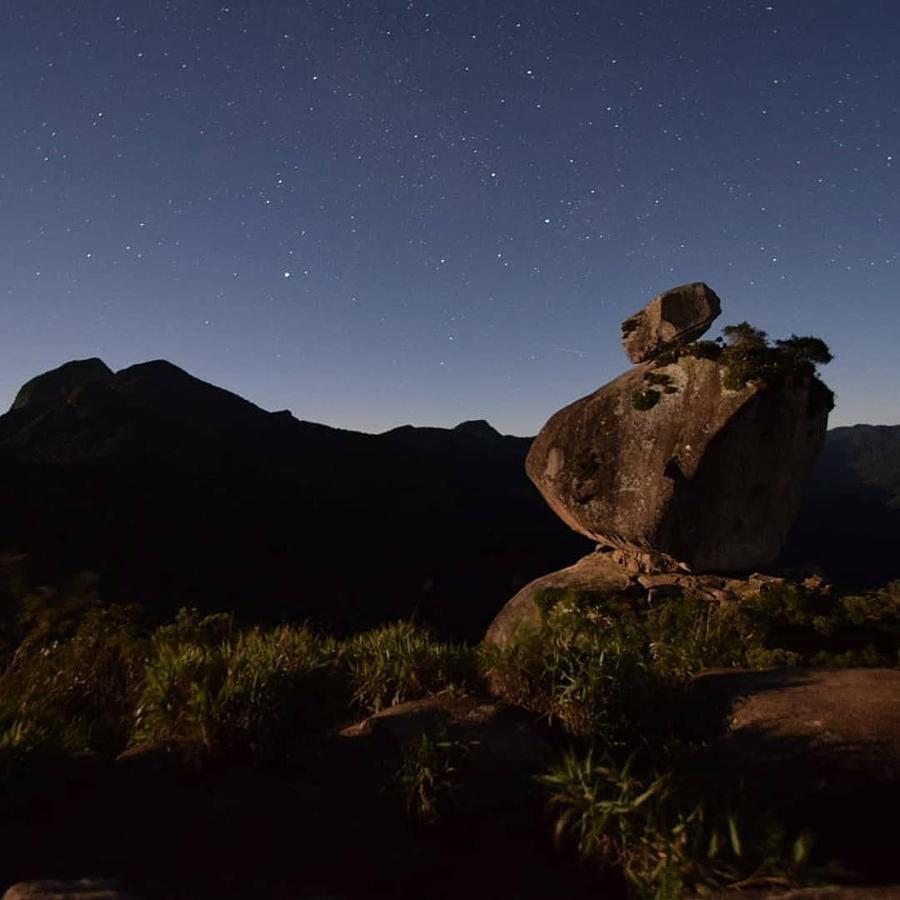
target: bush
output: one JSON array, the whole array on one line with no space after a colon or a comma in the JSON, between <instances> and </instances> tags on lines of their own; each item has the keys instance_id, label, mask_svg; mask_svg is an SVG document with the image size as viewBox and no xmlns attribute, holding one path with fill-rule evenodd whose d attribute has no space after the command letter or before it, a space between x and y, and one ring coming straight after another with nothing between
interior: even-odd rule
<instances>
[{"instance_id":1,"label":"bush","mask_svg":"<svg viewBox=\"0 0 900 900\"><path fill-rule=\"evenodd\" d=\"M745 322L723 328L726 344L719 358L726 368L725 387L734 390L740 390L750 382L759 381L768 386L790 383L798 379L804 380L817 376L817 365L826 364L832 360L832 355L824 342L817 338L792 335L789 339L777 340L774 347L769 345L766 333Z\"/></svg>"},{"instance_id":2,"label":"bush","mask_svg":"<svg viewBox=\"0 0 900 900\"><path fill-rule=\"evenodd\" d=\"M354 636L343 646L342 657L351 677L353 697L357 704L375 713L382 708L448 690L470 691L479 687L482 681L476 652L468 647L437 642L425 631L408 622L400 622Z\"/></svg>"},{"instance_id":3,"label":"bush","mask_svg":"<svg viewBox=\"0 0 900 900\"><path fill-rule=\"evenodd\" d=\"M632 404L635 409L639 411L646 411L656 406L660 399L661 395L659 391L652 389L639 390L632 395Z\"/></svg>"},{"instance_id":4,"label":"bush","mask_svg":"<svg viewBox=\"0 0 900 900\"><path fill-rule=\"evenodd\" d=\"M25 642L43 644L70 637L89 610L101 608L98 592L98 575L88 572L79 572L64 578L58 587L44 583L38 572L30 570L41 566L25 554L0 551L0 663L7 664L18 647Z\"/></svg>"},{"instance_id":5,"label":"bush","mask_svg":"<svg viewBox=\"0 0 900 900\"><path fill-rule=\"evenodd\" d=\"M173 622L159 626L153 633L153 644L156 649L164 646L177 647L187 644L192 644L210 647L215 646L230 639L234 630L233 615L226 613L217 613L204 615L194 608L181 608L177 614Z\"/></svg>"},{"instance_id":6,"label":"bush","mask_svg":"<svg viewBox=\"0 0 900 900\"><path fill-rule=\"evenodd\" d=\"M545 591L538 600L544 621L540 633L521 636L518 641L502 649L494 648L486 651L489 676L494 690L508 701L560 722L570 733L601 735L608 741L619 740L632 726L648 696L662 687L653 671L651 648L635 626L635 621L626 604L611 598L573 592Z\"/></svg>"},{"instance_id":7,"label":"bush","mask_svg":"<svg viewBox=\"0 0 900 900\"><path fill-rule=\"evenodd\" d=\"M654 369L677 363L682 356L718 361L724 369L724 386L730 390L741 390L752 382L759 382L767 386L784 385L818 376L817 366L831 362L833 358L828 346L818 337L792 335L788 338L776 340L774 346L770 345L767 333L745 322L723 327L724 338L718 338L714 341L695 341L684 345L668 344L661 347L653 359ZM650 395L655 392L651 389L634 393L632 401L637 410L650 409L659 401ZM644 378L652 385L662 384L659 373L650 372ZM824 397L829 409L833 407L833 397L828 391ZM667 393L671 392L671 385L662 389Z\"/></svg>"},{"instance_id":8,"label":"bush","mask_svg":"<svg viewBox=\"0 0 900 900\"><path fill-rule=\"evenodd\" d=\"M749 638L745 665L774 656L774 662L841 667L853 666L892 667L900 665L900 583L894 582L882 588L862 594L839 597L789 584L774 586L740 605L742 627Z\"/></svg>"},{"instance_id":9,"label":"bush","mask_svg":"<svg viewBox=\"0 0 900 900\"><path fill-rule=\"evenodd\" d=\"M346 707L345 684L338 669L335 644L316 635L307 628L283 627L269 631L255 629L216 644L171 641L171 631L156 641L155 653L148 666L144 688L136 713L135 738L140 741L164 742L183 741L203 750L271 757L285 750L285 742L328 729L342 719Z\"/></svg>"},{"instance_id":10,"label":"bush","mask_svg":"<svg viewBox=\"0 0 900 900\"><path fill-rule=\"evenodd\" d=\"M688 344L684 349L685 354L696 358L712 360L714 361L721 358L723 351L722 345L717 341L708 341L700 340Z\"/></svg>"},{"instance_id":11,"label":"bush","mask_svg":"<svg viewBox=\"0 0 900 900\"><path fill-rule=\"evenodd\" d=\"M7 732L41 736L41 742L50 741L69 751L94 750L115 754L127 744L135 701L140 689L146 653L146 643L139 635L134 608L112 607L88 610L70 637L41 643L29 638L19 647L0 679L0 727Z\"/></svg>"},{"instance_id":12,"label":"bush","mask_svg":"<svg viewBox=\"0 0 900 900\"><path fill-rule=\"evenodd\" d=\"M660 677L672 683L685 683L700 670L707 667L731 667L745 664L748 635L741 622L740 607L736 604L722 604L683 592L646 608L632 608L629 614L634 617L634 624L648 644L653 667Z\"/></svg>"}]
</instances>

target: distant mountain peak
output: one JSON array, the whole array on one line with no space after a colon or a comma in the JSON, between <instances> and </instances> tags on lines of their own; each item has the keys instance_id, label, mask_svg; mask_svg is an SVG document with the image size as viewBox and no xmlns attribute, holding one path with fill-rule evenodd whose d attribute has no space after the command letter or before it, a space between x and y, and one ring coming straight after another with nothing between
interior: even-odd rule
<instances>
[{"instance_id":1,"label":"distant mountain peak","mask_svg":"<svg viewBox=\"0 0 900 900\"><path fill-rule=\"evenodd\" d=\"M132 406L155 410L156 414L172 421L178 421L189 428L224 427L261 421L269 415L249 401L232 392L205 381L164 359L157 359L132 365L117 372L114 377L114 387Z\"/></svg>"},{"instance_id":2,"label":"distant mountain peak","mask_svg":"<svg viewBox=\"0 0 900 900\"><path fill-rule=\"evenodd\" d=\"M18 432L19 443L41 442L49 457L70 459L78 446L83 455L106 452L107 448L158 441L169 444L190 434L195 439L203 435L221 435L243 429L264 429L291 416L275 418L242 397L200 379L167 360L157 359L128 366L114 373L101 359L72 360L29 381L19 391L10 410L15 416L5 424ZM29 423L42 422L37 432L22 428ZM106 436L102 441L96 437L97 428ZM140 438L135 437L135 428L142 429ZM118 437L110 443L107 439L111 433Z\"/></svg>"},{"instance_id":3,"label":"distant mountain peak","mask_svg":"<svg viewBox=\"0 0 900 900\"><path fill-rule=\"evenodd\" d=\"M490 439L501 437L500 433L484 419L468 420L457 425L453 430L457 432Z\"/></svg>"},{"instance_id":4,"label":"distant mountain peak","mask_svg":"<svg viewBox=\"0 0 900 900\"><path fill-rule=\"evenodd\" d=\"M154 372L178 375L184 375L193 378L188 372L171 362L165 359L160 358L137 363L135 363L120 370L115 374L120 375L131 372Z\"/></svg>"},{"instance_id":5,"label":"distant mountain peak","mask_svg":"<svg viewBox=\"0 0 900 900\"><path fill-rule=\"evenodd\" d=\"M32 407L37 408L50 406L62 398L71 391L88 383L108 383L113 377L113 372L100 358L93 357L85 359L73 360L33 378L24 384L17 394L9 411L13 411Z\"/></svg>"}]
</instances>

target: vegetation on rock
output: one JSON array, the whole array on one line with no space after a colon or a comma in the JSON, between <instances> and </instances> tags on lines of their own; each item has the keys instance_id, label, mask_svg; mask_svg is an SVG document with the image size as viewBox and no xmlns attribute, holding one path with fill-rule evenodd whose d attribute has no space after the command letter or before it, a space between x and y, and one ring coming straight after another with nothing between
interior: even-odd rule
<instances>
[{"instance_id":1,"label":"vegetation on rock","mask_svg":"<svg viewBox=\"0 0 900 900\"><path fill-rule=\"evenodd\" d=\"M900 581L870 592L839 597L790 583L774 584L740 603L717 603L684 592L658 603L568 591L545 591L540 600L544 627L503 649L492 648L487 654L492 687L506 699L560 722L573 734L603 734L606 739L631 740L645 725L644 714L660 697L683 688L696 673L708 667L766 668L778 665L802 665L895 667L900 665Z\"/></svg>"},{"instance_id":2,"label":"vegetation on rock","mask_svg":"<svg viewBox=\"0 0 900 900\"><path fill-rule=\"evenodd\" d=\"M642 411L648 410L656 406L660 399L661 395L659 391L651 389L646 389L635 392L632 397L632 403L635 409Z\"/></svg>"},{"instance_id":3,"label":"vegetation on rock","mask_svg":"<svg viewBox=\"0 0 900 900\"><path fill-rule=\"evenodd\" d=\"M799 337L793 334L789 339L778 340L771 346L765 333L746 322L723 328L725 342L720 359L726 370L726 385L729 389L738 390L753 381L760 381L768 387L788 383L793 379L814 377L817 373L816 365L827 364L832 360L832 356L824 341L814 337Z\"/></svg>"},{"instance_id":4,"label":"vegetation on rock","mask_svg":"<svg viewBox=\"0 0 900 900\"><path fill-rule=\"evenodd\" d=\"M760 382L769 387L790 383L794 379L818 376L817 366L832 362L833 356L823 340L811 336L799 337L795 334L786 339L778 339L772 346L766 333L746 322L723 327L723 337L713 341L700 341L667 351L676 358L681 355L718 361L726 370L725 386L732 390L739 390L752 382ZM657 365L670 364L669 356L655 359Z\"/></svg>"},{"instance_id":5,"label":"vegetation on rock","mask_svg":"<svg viewBox=\"0 0 900 900\"><path fill-rule=\"evenodd\" d=\"M475 656L468 647L437 642L425 631L408 622L399 622L357 635L340 647L339 654L351 678L353 700L364 709L376 712L380 709L448 689L462 691L475 690L482 685Z\"/></svg>"},{"instance_id":6,"label":"vegetation on rock","mask_svg":"<svg viewBox=\"0 0 900 900\"><path fill-rule=\"evenodd\" d=\"M751 383L761 383L768 387L786 385L818 375L818 366L831 362L833 357L825 342L816 337L791 335L788 339L777 339L772 346L766 333L746 322L723 327L723 336L713 341L700 340L683 344L669 344L662 346L652 359L656 369L677 363L682 356L716 361L724 368L726 389L739 391ZM656 388L661 386L665 393L672 393L671 377L664 373L648 372L643 378L650 387L633 395L635 409L646 410L656 405L661 395ZM829 393L829 408L833 408L833 396Z\"/></svg>"}]
</instances>

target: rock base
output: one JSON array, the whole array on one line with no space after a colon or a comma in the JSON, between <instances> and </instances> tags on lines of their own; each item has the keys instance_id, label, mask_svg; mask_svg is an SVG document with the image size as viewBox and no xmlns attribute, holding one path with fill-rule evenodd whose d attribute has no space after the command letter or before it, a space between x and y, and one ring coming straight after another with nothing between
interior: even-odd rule
<instances>
[{"instance_id":1,"label":"rock base","mask_svg":"<svg viewBox=\"0 0 900 900\"><path fill-rule=\"evenodd\" d=\"M580 594L615 595L652 603L680 593L689 593L715 603L738 602L785 583L785 578L756 573L744 578L691 573L663 554L642 554L603 546L568 567L538 578L521 589L501 610L492 622L485 635L485 642L501 647L513 642L519 633L536 633L542 626L541 597L547 591L572 591ZM802 583L823 590L824 584L814 577Z\"/></svg>"}]
</instances>

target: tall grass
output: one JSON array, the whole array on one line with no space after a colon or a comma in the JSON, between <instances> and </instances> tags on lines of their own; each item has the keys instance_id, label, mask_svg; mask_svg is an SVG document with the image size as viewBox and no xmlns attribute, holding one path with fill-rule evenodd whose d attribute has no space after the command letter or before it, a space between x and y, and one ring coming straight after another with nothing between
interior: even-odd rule
<instances>
[{"instance_id":1,"label":"tall grass","mask_svg":"<svg viewBox=\"0 0 900 900\"><path fill-rule=\"evenodd\" d=\"M896 666L900 661L900 584L894 584L872 593L837 598L789 584L772 587L745 601L718 603L685 593L651 605L642 600L570 591L548 591L538 598L543 626L537 633L523 633L511 646L486 651L488 673L493 689L508 701L560 722L574 735L591 735L607 742L621 740L645 729L654 712L685 687L696 673L707 667L766 668L782 664Z\"/></svg>"},{"instance_id":2,"label":"tall grass","mask_svg":"<svg viewBox=\"0 0 900 900\"><path fill-rule=\"evenodd\" d=\"M114 606L103 609L89 609L70 636L46 641L26 640L17 650L0 677L0 727L15 744L22 745L25 735L42 742L53 742L67 751L95 750L114 752L126 744L131 728L131 717L142 679L147 645L139 637L134 610Z\"/></svg>"},{"instance_id":3,"label":"tall grass","mask_svg":"<svg viewBox=\"0 0 900 900\"><path fill-rule=\"evenodd\" d=\"M649 642L609 599L566 592L550 594L542 598L544 609L544 627L537 633L523 636L520 640L502 649L492 648L486 652L488 674L493 690L508 701L560 722L569 731L578 735L598 735L609 741L617 739L632 722L645 697L662 687L655 671Z\"/></svg>"},{"instance_id":4,"label":"tall grass","mask_svg":"<svg viewBox=\"0 0 900 900\"><path fill-rule=\"evenodd\" d=\"M426 731L408 743L403 749L400 765L394 776L394 785L404 804L407 814L414 819L426 824L435 824L447 816L464 808L466 802L464 781L472 745L463 741L451 738L444 732L439 731L433 734Z\"/></svg>"},{"instance_id":5,"label":"tall grass","mask_svg":"<svg viewBox=\"0 0 900 900\"><path fill-rule=\"evenodd\" d=\"M138 741L169 742L175 741L227 752L248 752L257 757L271 757L286 749L287 742L329 728L346 715L345 687L338 668L335 642L316 635L309 628L282 627L268 631L254 629L215 643L193 640L173 642L165 633L156 641L135 715L134 739Z\"/></svg>"},{"instance_id":6,"label":"tall grass","mask_svg":"<svg viewBox=\"0 0 900 900\"><path fill-rule=\"evenodd\" d=\"M257 757L271 757L285 751L292 740L331 729L354 716L353 705L371 711L448 689L468 690L479 684L476 653L470 648L441 643L410 623L398 623L360 634L343 643L321 636L302 625L234 632L228 616L203 617L184 611L174 623L156 630L150 643L151 650L135 715L133 741L180 742L225 753L248 752Z\"/></svg>"},{"instance_id":7,"label":"tall grass","mask_svg":"<svg viewBox=\"0 0 900 900\"><path fill-rule=\"evenodd\" d=\"M12 655L0 675L0 754L18 758L31 747L51 744L66 752L91 749L114 755L128 745L141 742L182 743L202 751L270 758L288 752L291 742L317 732L325 732L359 714L446 690L472 691L481 685L477 649L438 642L411 623L398 623L360 634L341 644L302 625L237 631L229 615L203 616L193 610L182 610L174 621L148 632L141 629L136 611L114 606L82 608L74 623L56 611L41 616L37 626Z\"/></svg>"},{"instance_id":8,"label":"tall grass","mask_svg":"<svg viewBox=\"0 0 900 900\"><path fill-rule=\"evenodd\" d=\"M482 684L477 651L467 646L449 644L436 641L425 631L408 622L399 622L354 636L342 647L342 659L350 674L354 701L362 707L375 713L382 708L448 690L463 692L477 690Z\"/></svg>"},{"instance_id":9,"label":"tall grass","mask_svg":"<svg viewBox=\"0 0 900 900\"><path fill-rule=\"evenodd\" d=\"M183 610L174 621L148 632L134 609L100 605L90 584L77 586L69 600L51 591L22 592L14 626L23 636L0 672L0 734L17 747L48 740L67 751L91 749L112 754L137 740L176 741L265 756L305 734L327 730L356 714L446 691L483 692L486 675L495 691L508 701L562 723L571 733L609 742L627 740L645 729L647 718L705 666L767 666L783 663L897 666L900 643L900 584L864 594L837 598L793 586L774 587L742 603L718 604L684 594L654 605L619 598L551 591L541 598L545 627L504 650L443 643L411 623L393 623L337 643L302 626L236 631L229 615L204 616Z\"/></svg>"},{"instance_id":10,"label":"tall grass","mask_svg":"<svg viewBox=\"0 0 900 900\"><path fill-rule=\"evenodd\" d=\"M621 765L608 755L596 756L592 749L583 754L567 753L548 773L538 779L548 795L549 806L556 814L555 836L558 843L573 842L583 857L623 873L633 897L671 900L721 889L782 888L828 882L829 869L812 864L813 839L809 832L790 833L753 793L736 788L717 795L700 779L686 779L671 772L662 775L652 772L639 774L634 771L635 755Z\"/></svg>"}]
</instances>

